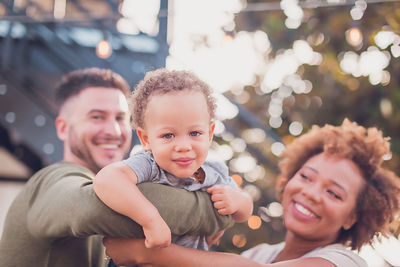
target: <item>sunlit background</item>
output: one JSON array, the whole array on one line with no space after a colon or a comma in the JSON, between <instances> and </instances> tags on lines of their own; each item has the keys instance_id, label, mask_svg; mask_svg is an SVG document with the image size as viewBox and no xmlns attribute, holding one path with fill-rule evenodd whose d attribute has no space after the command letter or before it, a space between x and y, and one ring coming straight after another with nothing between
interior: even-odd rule
<instances>
[{"instance_id":1,"label":"sunlit background","mask_svg":"<svg viewBox=\"0 0 400 267\"><path fill-rule=\"evenodd\" d=\"M253 216L245 223L237 224L226 232L216 250L240 252L262 242L272 243L281 242L285 232L281 221L282 208L275 198L275 184L279 154L292 140L308 130L312 124L340 124L346 116L365 126L378 126L391 140L393 154L387 155L384 163L399 175L400 129L400 81L397 74L400 70L400 3L396 1L311 0L307 1L184 0L69 1L65 0L31 1L18 0L8 4L0 4L1 71L0 76L0 122L6 133L2 137L1 154L8 166L15 166L12 173L4 164L0 184L0 197L4 210L23 183L14 180L25 181L35 169L60 159L60 146L51 127L55 108L47 96L60 75L72 69L89 66L109 67L120 73L134 86L143 76L146 71L161 67L192 70L212 87L218 102L216 131L209 157L227 162L235 181L254 198L255 208ZM393 225L394 236L362 249L360 253L371 266L400 266L400 261L396 254L400 250L398 222ZM21 110L22 100L33 96L35 107L40 106L29 119ZM41 163L24 166L27 151L40 156ZM28 120L35 131L26 130ZM44 81L38 82L32 76L38 76ZM46 126L50 133L42 135ZM43 68L40 73L34 63Z\"/></svg>"}]
</instances>

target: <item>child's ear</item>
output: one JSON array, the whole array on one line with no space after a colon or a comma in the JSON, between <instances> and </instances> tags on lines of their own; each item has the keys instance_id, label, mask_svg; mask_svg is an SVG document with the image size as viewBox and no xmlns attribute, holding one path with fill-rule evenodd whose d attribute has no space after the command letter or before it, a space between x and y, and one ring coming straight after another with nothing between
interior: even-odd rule
<instances>
[{"instance_id":1,"label":"child's ear","mask_svg":"<svg viewBox=\"0 0 400 267\"><path fill-rule=\"evenodd\" d=\"M209 141L211 142L213 138L213 135L215 127L215 122L211 122L210 124L209 131Z\"/></svg>"},{"instance_id":2,"label":"child's ear","mask_svg":"<svg viewBox=\"0 0 400 267\"><path fill-rule=\"evenodd\" d=\"M147 151L147 150L151 150L151 148L148 139L148 135L147 135L145 130L139 127L139 128L136 129L136 132L143 148L143 149Z\"/></svg>"}]
</instances>

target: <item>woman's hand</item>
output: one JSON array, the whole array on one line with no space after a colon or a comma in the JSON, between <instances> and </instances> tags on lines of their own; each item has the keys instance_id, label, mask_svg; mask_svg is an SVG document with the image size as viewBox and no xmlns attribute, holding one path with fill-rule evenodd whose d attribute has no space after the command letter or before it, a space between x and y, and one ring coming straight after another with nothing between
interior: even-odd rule
<instances>
[{"instance_id":1,"label":"woman's hand","mask_svg":"<svg viewBox=\"0 0 400 267\"><path fill-rule=\"evenodd\" d=\"M115 238L107 237L103 239L103 243L106 248L105 252L107 256L111 257L116 265L127 265L144 264L147 258L146 253L152 250L146 248L144 243L144 239L137 239L119 238Z\"/></svg>"}]
</instances>

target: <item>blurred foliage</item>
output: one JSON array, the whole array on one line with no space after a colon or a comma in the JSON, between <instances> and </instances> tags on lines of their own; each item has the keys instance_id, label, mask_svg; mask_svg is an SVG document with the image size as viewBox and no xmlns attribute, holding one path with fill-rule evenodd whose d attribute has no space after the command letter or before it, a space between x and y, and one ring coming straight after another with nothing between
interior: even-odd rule
<instances>
[{"instance_id":1,"label":"blurred foliage","mask_svg":"<svg viewBox=\"0 0 400 267\"><path fill-rule=\"evenodd\" d=\"M285 25L286 16L281 10L271 11L242 12L236 15L236 28L234 32L262 30L267 34L273 50L266 57L274 57L284 49L291 48L295 40L307 40L315 52L319 52L323 59L321 64L317 66L302 65L297 72L303 79L311 81L313 88L311 92L307 94L294 95L283 102L282 126L274 130L282 137L284 144L290 142L293 138L288 131L289 124L294 121L300 121L304 126L303 134L314 124L323 125L327 123L337 125L347 118L367 127L377 127L382 130L384 135L391 137L392 160L385 161L385 165L400 175L400 75L400 60L391 55L389 66L385 68L390 74L390 82L386 84L371 85L367 77L357 77L344 73L339 64L341 58L344 52L351 51L360 54L371 46L375 46L374 37L379 31L385 29L400 34L400 2L368 4L362 19L356 21L351 18L350 11L353 5L348 5L332 7L322 7L311 9L303 9L304 13L303 22L298 29L288 29ZM217 250L240 252L262 242L275 243L282 240L284 230L280 219L272 218L267 219L258 230L250 230L246 223L238 224L226 232ZM240 104L266 125L269 125L268 105L270 100L270 94L259 94L259 81L252 86L247 86L244 91L250 95L249 101ZM262 197L255 204L255 215L259 207L273 201L273 181L276 175L275 171L267 171L263 180L259 180L254 183L263 193ZM346 42L345 31L355 26L361 30L363 37L363 43L355 48ZM234 234L243 234L248 242L240 248L232 245L232 239ZM392 107L392 113L384 116L380 106L383 99L390 100ZM243 131L249 126L237 118L228 122ZM260 144L258 150L268 154L270 143ZM239 97L233 93L227 93L228 98L235 100ZM397 222L397 231L397 235L400 229ZM390 53L390 47L384 49ZM258 1L247 1L250 4Z\"/></svg>"}]
</instances>

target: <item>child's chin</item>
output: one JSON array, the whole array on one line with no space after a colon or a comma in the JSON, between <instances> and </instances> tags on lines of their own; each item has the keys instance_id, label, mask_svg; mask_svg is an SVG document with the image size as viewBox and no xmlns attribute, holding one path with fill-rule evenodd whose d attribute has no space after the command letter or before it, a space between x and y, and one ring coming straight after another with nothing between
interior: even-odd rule
<instances>
[{"instance_id":1,"label":"child's chin","mask_svg":"<svg viewBox=\"0 0 400 267\"><path fill-rule=\"evenodd\" d=\"M180 173L176 173L175 176L179 178L184 178L193 177L193 173L191 172L178 172Z\"/></svg>"},{"instance_id":2,"label":"child's chin","mask_svg":"<svg viewBox=\"0 0 400 267\"><path fill-rule=\"evenodd\" d=\"M180 174L175 176L181 179L188 178L189 177L193 177L193 174L186 174L188 175L184 174Z\"/></svg>"}]
</instances>

